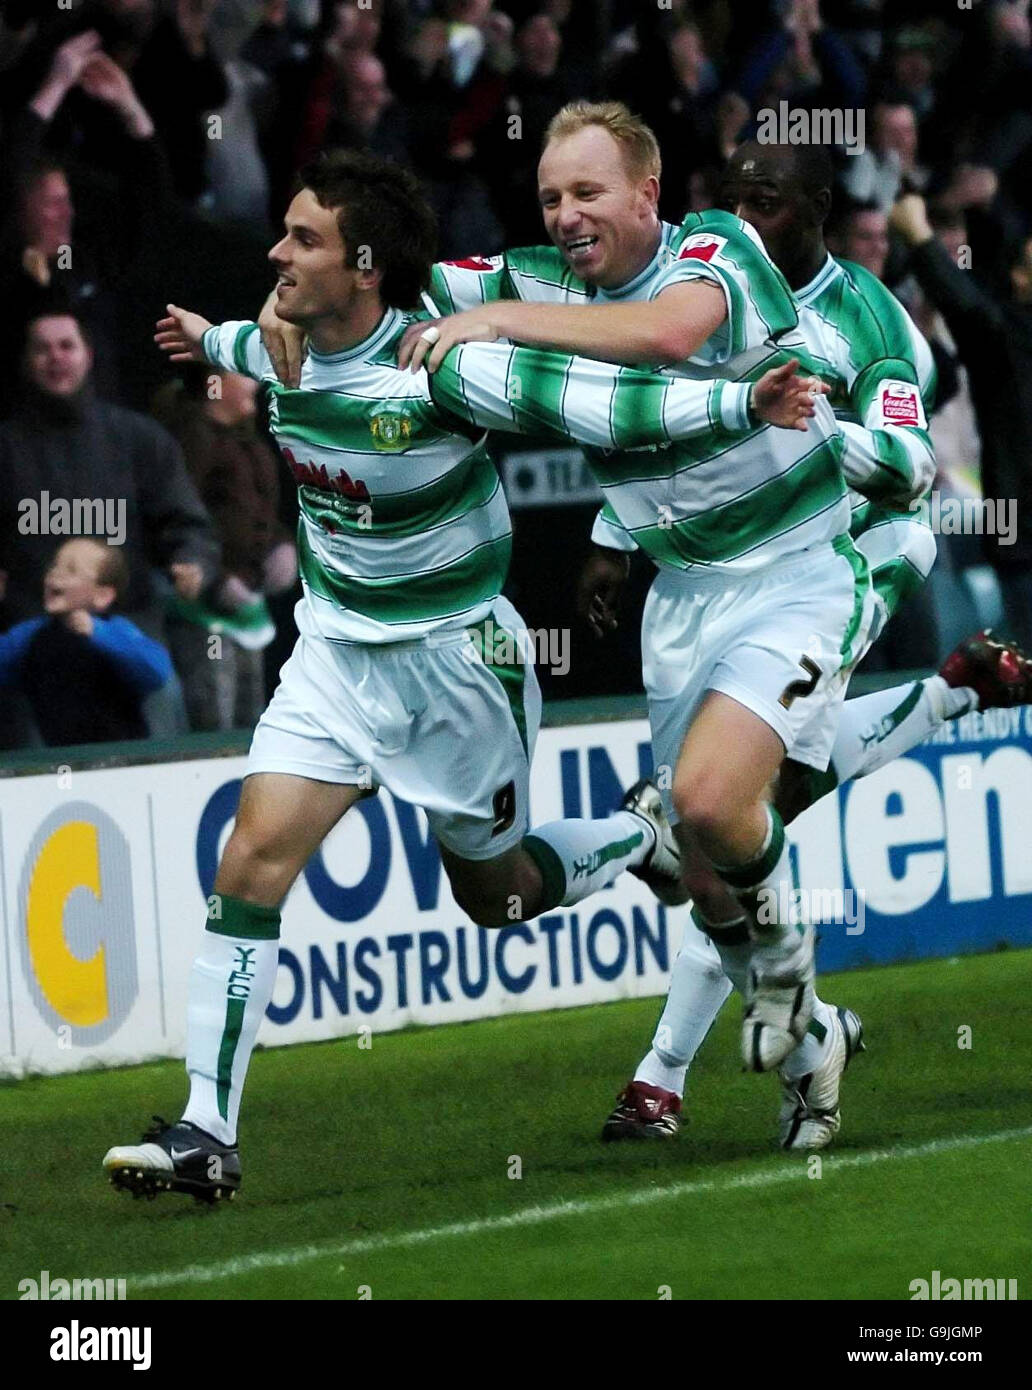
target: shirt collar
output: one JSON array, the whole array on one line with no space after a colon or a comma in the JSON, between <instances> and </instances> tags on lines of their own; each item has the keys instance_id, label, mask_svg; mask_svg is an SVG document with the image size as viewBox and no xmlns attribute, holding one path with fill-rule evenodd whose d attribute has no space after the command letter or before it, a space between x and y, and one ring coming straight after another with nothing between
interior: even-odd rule
<instances>
[{"instance_id":1,"label":"shirt collar","mask_svg":"<svg viewBox=\"0 0 1032 1390\"><path fill-rule=\"evenodd\" d=\"M313 362L319 364L332 365L370 356L384 346L400 325L403 315L398 309L389 307L370 335L356 345L332 354L321 354L312 349L309 354Z\"/></svg>"}]
</instances>

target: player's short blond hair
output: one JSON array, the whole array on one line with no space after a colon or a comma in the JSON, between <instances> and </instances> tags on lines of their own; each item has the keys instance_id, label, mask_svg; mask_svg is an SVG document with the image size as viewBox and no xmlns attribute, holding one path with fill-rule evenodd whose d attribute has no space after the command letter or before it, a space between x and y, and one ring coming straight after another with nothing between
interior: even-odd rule
<instances>
[{"instance_id":1,"label":"player's short blond hair","mask_svg":"<svg viewBox=\"0 0 1032 1390\"><path fill-rule=\"evenodd\" d=\"M598 126L606 130L620 146L628 174L634 179L659 178L661 173L661 157L658 142L650 127L621 102L609 101L595 103L579 100L566 104L552 119L545 133L544 147L555 140L566 138L587 127Z\"/></svg>"}]
</instances>

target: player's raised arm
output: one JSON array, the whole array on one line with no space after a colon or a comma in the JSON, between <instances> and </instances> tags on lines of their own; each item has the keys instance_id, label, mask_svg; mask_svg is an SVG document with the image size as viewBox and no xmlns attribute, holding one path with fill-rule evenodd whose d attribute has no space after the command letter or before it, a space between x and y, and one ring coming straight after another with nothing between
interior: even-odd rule
<instances>
[{"instance_id":1,"label":"player's raised arm","mask_svg":"<svg viewBox=\"0 0 1032 1390\"><path fill-rule=\"evenodd\" d=\"M523 302L504 298L434 321L437 337L432 343L424 336L426 325L412 324L403 339L398 356L399 366L436 371L451 347L467 342L489 342L503 339L620 364L653 363L657 365L678 363L694 355L727 317L725 297L718 285L700 280L671 286L650 301L592 306Z\"/></svg>"},{"instance_id":2,"label":"player's raised arm","mask_svg":"<svg viewBox=\"0 0 1032 1390\"><path fill-rule=\"evenodd\" d=\"M451 415L488 429L549 435L600 448L638 449L723 430L732 433L749 432L764 422L802 430L814 412L814 393L822 388L795 374L798 364L795 359L769 372L754 384L725 381L694 381L541 350L475 342L458 347L429 380L432 400Z\"/></svg>"}]
</instances>

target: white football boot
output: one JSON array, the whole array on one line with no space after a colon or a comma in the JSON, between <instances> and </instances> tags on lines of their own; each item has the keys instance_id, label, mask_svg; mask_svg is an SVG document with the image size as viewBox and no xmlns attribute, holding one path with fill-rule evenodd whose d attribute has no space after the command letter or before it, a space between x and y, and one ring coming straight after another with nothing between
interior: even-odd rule
<instances>
[{"instance_id":1,"label":"white football boot","mask_svg":"<svg viewBox=\"0 0 1032 1390\"><path fill-rule=\"evenodd\" d=\"M749 994L742 1025L742 1057L745 1070L764 1073L780 1066L805 1035L813 1016L815 968L815 933L812 924L799 931L797 942L755 945L749 965Z\"/></svg>"},{"instance_id":2,"label":"white football boot","mask_svg":"<svg viewBox=\"0 0 1032 1390\"><path fill-rule=\"evenodd\" d=\"M680 850L664 810L660 793L657 787L647 779L642 779L633 785L624 796L620 807L646 822L655 834L655 846L643 864L627 870L647 884L660 902L668 906L678 906L687 902L689 896L682 882Z\"/></svg>"},{"instance_id":3,"label":"white football boot","mask_svg":"<svg viewBox=\"0 0 1032 1390\"><path fill-rule=\"evenodd\" d=\"M781 1072L782 1100L778 1121L780 1145L787 1150L819 1150L829 1145L840 1127L839 1093L841 1076L856 1053L866 1051L861 1020L853 1010L837 1007L833 1015L832 1033L824 1058L814 1071L800 1078L788 1078Z\"/></svg>"}]
</instances>

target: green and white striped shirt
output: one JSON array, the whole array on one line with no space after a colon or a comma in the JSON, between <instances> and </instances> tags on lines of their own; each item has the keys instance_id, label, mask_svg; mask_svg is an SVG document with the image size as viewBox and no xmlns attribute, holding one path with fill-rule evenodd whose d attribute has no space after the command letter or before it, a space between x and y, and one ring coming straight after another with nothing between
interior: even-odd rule
<instances>
[{"instance_id":1,"label":"green and white striped shirt","mask_svg":"<svg viewBox=\"0 0 1032 1390\"><path fill-rule=\"evenodd\" d=\"M591 448L586 455L606 497L596 536L605 545L623 530L623 545L638 544L656 563L685 571L698 564L733 574L756 570L789 554L834 540L849 528L849 507L841 463L845 444L831 407L822 399L805 433L762 425L734 435L717 424L707 437L685 440L649 455ZM500 257L436 265L429 293L436 311L446 313L502 298L585 304L650 300L673 284L701 278L715 282L724 292L728 318L694 358L662 372L672 377L702 380L712 376L747 384L791 356L799 357L804 371L813 367L792 293L751 227L727 212L691 214L679 228L664 222L656 254L639 275L618 290L592 290L572 275L557 248L541 247L512 251Z\"/></svg>"},{"instance_id":2,"label":"green and white striped shirt","mask_svg":"<svg viewBox=\"0 0 1032 1390\"><path fill-rule=\"evenodd\" d=\"M309 351L297 390L286 390L277 379L254 322L227 322L206 331L202 350L213 364L269 383L270 427L300 489L299 564L309 612L319 633L331 640L382 643L416 639L442 627L474 624L487 615L507 575L512 529L505 498L484 444L485 429L528 430L646 461L669 450L671 440L750 430L749 385L725 381L691 382L575 357L501 344L466 344L452 351L433 378L397 369L398 340L414 317L391 309L366 341L330 356Z\"/></svg>"},{"instance_id":3,"label":"green and white striped shirt","mask_svg":"<svg viewBox=\"0 0 1032 1390\"><path fill-rule=\"evenodd\" d=\"M927 413L935 402L936 370L929 346L900 302L875 276L861 266L829 256L813 280L794 294L815 370L831 387L830 401L842 425L846 443L843 466L849 484L874 502L906 504L929 488L935 471L934 449L927 428Z\"/></svg>"}]
</instances>

